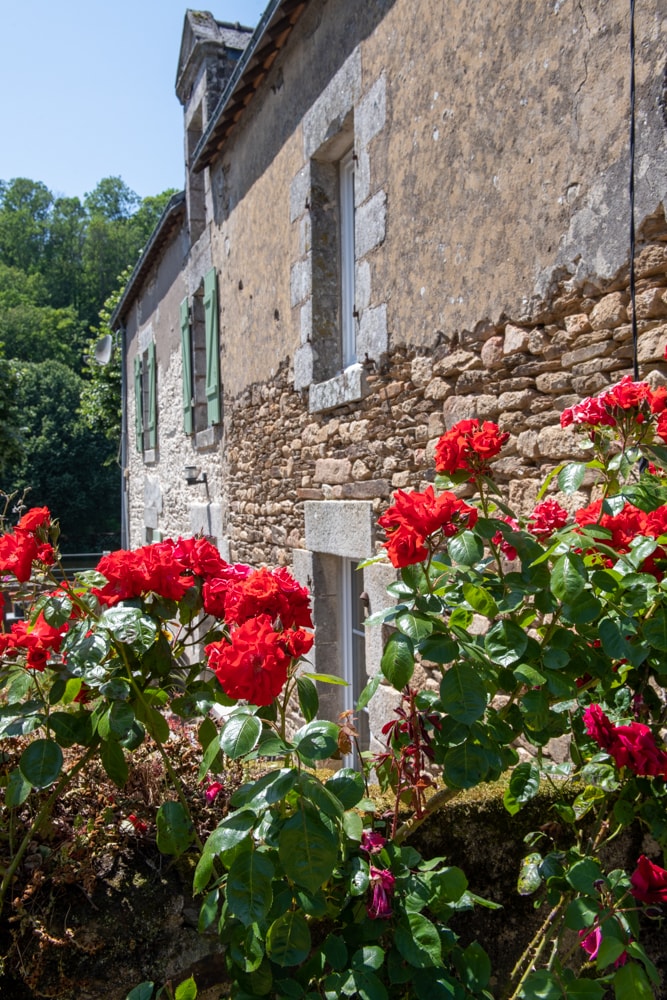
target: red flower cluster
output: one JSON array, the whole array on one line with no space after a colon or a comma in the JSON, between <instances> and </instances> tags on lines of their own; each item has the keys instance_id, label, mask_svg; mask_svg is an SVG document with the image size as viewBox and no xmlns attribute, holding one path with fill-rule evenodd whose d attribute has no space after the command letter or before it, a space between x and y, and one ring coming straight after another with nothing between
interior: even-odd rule
<instances>
[{"instance_id":1,"label":"red flower cluster","mask_svg":"<svg viewBox=\"0 0 667 1000\"><path fill-rule=\"evenodd\" d=\"M206 652L210 667L215 673L222 687L230 697L242 699L259 706L268 705L279 695L287 679L292 659L301 655L312 646L312 635L301 629L279 632L274 629L272 619L267 613L246 621L231 629L231 641L222 640L206 645Z\"/></svg>"},{"instance_id":2,"label":"red flower cluster","mask_svg":"<svg viewBox=\"0 0 667 1000\"><path fill-rule=\"evenodd\" d=\"M93 592L103 604L112 606L123 600L137 598L152 592L167 600L180 601L194 581L192 576L188 575L189 566L175 557L175 544L172 540L145 546L133 551L127 550L118 550L102 557L96 570L107 578L107 584L101 588L94 588Z\"/></svg>"},{"instance_id":3,"label":"red flower cluster","mask_svg":"<svg viewBox=\"0 0 667 1000\"><path fill-rule=\"evenodd\" d=\"M615 726L598 704L591 704L584 712L584 721L587 733L594 738L601 748L607 751L614 759L618 768L627 767L637 776L661 777L667 780L667 753L656 745L653 735L649 727L641 723L635 722L625 726Z\"/></svg>"},{"instance_id":4,"label":"red flower cluster","mask_svg":"<svg viewBox=\"0 0 667 1000\"><path fill-rule=\"evenodd\" d=\"M546 500L536 505L528 520L527 525L527 530L542 540L548 539L554 531L565 526L569 517L568 512L554 500Z\"/></svg>"},{"instance_id":5,"label":"red flower cluster","mask_svg":"<svg viewBox=\"0 0 667 1000\"><path fill-rule=\"evenodd\" d=\"M637 867L630 880L632 887L631 891L633 896L642 902L653 905L667 903L667 871L649 860L646 856L642 855L638 858Z\"/></svg>"},{"instance_id":6,"label":"red flower cluster","mask_svg":"<svg viewBox=\"0 0 667 1000\"><path fill-rule=\"evenodd\" d=\"M451 475L459 471L467 471L472 479L486 471L489 461L498 454L509 437L509 433L500 431L497 424L486 420L481 426L478 419L461 420L440 438L435 449L435 463L437 472Z\"/></svg>"},{"instance_id":7,"label":"red flower cluster","mask_svg":"<svg viewBox=\"0 0 667 1000\"><path fill-rule=\"evenodd\" d=\"M311 628L313 624L310 609L310 596L306 588L302 587L291 575L287 569L283 568L272 571L263 568L250 573L244 578L229 581L224 598L224 618L229 623L241 624L250 619L265 615L285 629L289 629L293 626Z\"/></svg>"},{"instance_id":8,"label":"red flower cluster","mask_svg":"<svg viewBox=\"0 0 667 1000\"><path fill-rule=\"evenodd\" d=\"M584 425L588 427L613 426L629 415L636 423L642 424L653 414L663 414L667 406L667 388L660 387L653 391L646 382L634 382L631 376L627 375L622 378L620 382L594 397L588 397L572 407L565 409L561 415L560 421L563 428L573 425Z\"/></svg>"},{"instance_id":9,"label":"red flower cluster","mask_svg":"<svg viewBox=\"0 0 667 1000\"><path fill-rule=\"evenodd\" d=\"M16 657L25 651L27 668L40 671L44 670L50 655L59 651L65 634L68 628L67 623L58 628L49 625L40 612L33 625L23 621L13 622L10 632L6 633L0 633L0 656Z\"/></svg>"},{"instance_id":10,"label":"red flower cluster","mask_svg":"<svg viewBox=\"0 0 667 1000\"><path fill-rule=\"evenodd\" d=\"M54 550L48 539L48 533L51 523L50 511L45 507L30 509L20 520L14 531L0 537L0 574L11 573L22 583L28 581L31 574L33 562L39 562L45 565L51 565L54 560Z\"/></svg>"},{"instance_id":11,"label":"red flower cluster","mask_svg":"<svg viewBox=\"0 0 667 1000\"><path fill-rule=\"evenodd\" d=\"M646 512L628 503L617 515L602 514L602 501L599 499L576 512L575 521L582 527L596 524L610 531L611 535L608 545L621 554L629 551L633 539L640 536L645 537L658 538L667 533L667 505L662 506L651 512ZM658 566L659 562L667 558L667 553L663 548L659 548L642 564L641 571L662 577L662 569Z\"/></svg>"},{"instance_id":12,"label":"red flower cluster","mask_svg":"<svg viewBox=\"0 0 667 1000\"><path fill-rule=\"evenodd\" d=\"M388 538L384 545L394 567L401 567L420 562L427 558L429 539L440 533L447 537L451 537L463 529L473 527L478 517L478 511L447 490L436 497L433 487L429 486L423 493L415 492L409 493L399 490L395 495L395 502L377 521L387 534Z\"/></svg>"}]
</instances>

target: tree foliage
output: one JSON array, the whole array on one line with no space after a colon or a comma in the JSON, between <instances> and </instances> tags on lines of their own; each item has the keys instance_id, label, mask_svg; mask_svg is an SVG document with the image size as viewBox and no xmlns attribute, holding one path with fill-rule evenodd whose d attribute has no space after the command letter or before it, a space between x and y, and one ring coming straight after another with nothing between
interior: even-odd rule
<instances>
[{"instance_id":1,"label":"tree foliage","mask_svg":"<svg viewBox=\"0 0 667 1000\"><path fill-rule=\"evenodd\" d=\"M118 177L106 177L83 198L55 196L43 183L24 178L0 182L0 380L4 390L0 402L0 488L8 494L30 488L30 501L62 510L63 548L72 552L111 546L117 541L120 480L117 463L120 435L120 357L117 349L110 365L100 368L93 360L95 342L109 332L108 321L130 273L173 191L142 199Z\"/></svg>"}]
</instances>

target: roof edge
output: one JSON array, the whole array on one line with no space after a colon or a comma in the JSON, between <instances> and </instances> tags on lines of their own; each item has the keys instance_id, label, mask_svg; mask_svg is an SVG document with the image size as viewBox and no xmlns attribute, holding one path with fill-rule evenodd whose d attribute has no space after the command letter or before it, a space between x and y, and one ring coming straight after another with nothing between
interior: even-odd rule
<instances>
[{"instance_id":1,"label":"roof edge","mask_svg":"<svg viewBox=\"0 0 667 1000\"><path fill-rule=\"evenodd\" d=\"M277 12L284 6L290 11L297 7L305 8L309 0L270 0L249 42L231 76L215 108L210 121L195 150L192 161L192 167L195 172L199 172L211 162L217 151L215 140L215 133L225 110L250 64L253 57L260 49L260 45Z\"/></svg>"},{"instance_id":2,"label":"roof edge","mask_svg":"<svg viewBox=\"0 0 667 1000\"><path fill-rule=\"evenodd\" d=\"M144 276L148 267L152 262L157 252L161 247L179 216L185 212L185 191L181 191L172 196L163 211L147 243L135 265L120 299L109 320L109 325L112 329L116 329L140 281Z\"/></svg>"}]
</instances>

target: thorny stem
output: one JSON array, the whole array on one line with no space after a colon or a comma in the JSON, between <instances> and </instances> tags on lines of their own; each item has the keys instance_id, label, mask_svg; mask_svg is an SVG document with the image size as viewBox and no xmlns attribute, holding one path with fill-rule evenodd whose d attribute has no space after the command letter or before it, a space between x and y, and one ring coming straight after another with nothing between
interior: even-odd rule
<instances>
[{"instance_id":1,"label":"thorny stem","mask_svg":"<svg viewBox=\"0 0 667 1000\"><path fill-rule=\"evenodd\" d=\"M5 870L0 887L0 911L1 913L7 892L24 854L38 829L44 820L50 813L56 801L63 791L72 780L86 765L94 755L97 749L97 745L90 746L86 753L72 768L69 772L64 773L49 796L42 805L20 845L10 864Z\"/></svg>"},{"instance_id":2,"label":"thorny stem","mask_svg":"<svg viewBox=\"0 0 667 1000\"><path fill-rule=\"evenodd\" d=\"M203 851L204 845L199 836L195 826L192 822L190 809L184 791L182 781L173 768L160 739L149 727L149 731L155 742L168 775L179 800L186 814L190 819L194 836L194 840L199 850ZM143 696L143 692L135 680L130 667L125 649L121 646L120 650L130 684L134 689L138 699L146 711L146 718L150 717L150 708Z\"/></svg>"},{"instance_id":3,"label":"thorny stem","mask_svg":"<svg viewBox=\"0 0 667 1000\"><path fill-rule=\"evenodd\" d=\"M524 982L550 939L556 935L564 918L565 905L569 898L563 896L551 910L510 973L509 984L509 990L520 975L518 983L512 993L506 993L507 1000L517 1000Z\"/></svg>"}]
</instances>

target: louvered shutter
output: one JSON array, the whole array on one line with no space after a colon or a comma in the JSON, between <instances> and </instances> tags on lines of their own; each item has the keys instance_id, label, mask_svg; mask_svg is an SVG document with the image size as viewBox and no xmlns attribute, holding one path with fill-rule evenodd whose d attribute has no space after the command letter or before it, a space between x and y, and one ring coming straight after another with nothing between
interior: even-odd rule
<instances>
[{"instance_id":1,"label":"louvered shutter","mask_svg":"<svg viewBox=\"0 0 667 1000\"><path fill-rule=\"evenodd\" d=\"M209 271L204 280L205 341L206 351L206 386L207 416L209 425L221 423L219 333L219 326L217 292L217 278L215 268Z\"/></svg>"},{"instance_id":2,"label":"louvered shutter","mask_svg":"<svg viewBox=\"0 0 667 1000\"><path fill-rule=\"evenodd\" d=\"M157 424L157 406L156 383L156 361L155 342L150 342L147 352L148 399L147 416L148 444L149 449L155 449L157 441L157 436L156 432Z\"/></svg>"},{"instance_id":3,"label":"louvered shutter","mask_svg":"<svg viewBox=\"0 0 667 1000\"><path fill-rule=\"evenodd\" d=\"M186 434L193 434L193 382L192 359L192 336L189 307L187 298L182 301L180 308L181 341L182 355L182 393L183 429Z\"/></svg>"},{"instance_id":4,"label":"louvered shutter","mask_svg":"<svg viewBox=\"0 0 667 1000\"><path fill-rule=\"evenodd\" d=\"M134 375L135 397L135 433L136 447L139 452L143 452L143 411L142 388L142 363L140 355L136 355L134 359Z\"/></svg>"}]
</instances>

